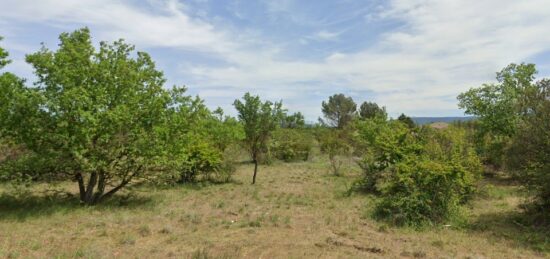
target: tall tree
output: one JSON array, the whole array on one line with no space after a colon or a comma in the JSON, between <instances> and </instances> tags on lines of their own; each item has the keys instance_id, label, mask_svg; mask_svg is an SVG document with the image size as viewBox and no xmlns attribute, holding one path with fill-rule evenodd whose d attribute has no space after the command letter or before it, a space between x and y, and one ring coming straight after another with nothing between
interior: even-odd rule
<instances>
[{"instance_id":1,"label":"tall tree","mask_svg":"<svg viewBox=\"0 0 550 259\"><path fill-rule=\"evenodd\" d=\"M325 120L321 120L321 122L340 129L345 127L353 118L356 112L357 106L351 97L347 97L343 94L336 94L329 97L328 102L322 101L322 110Z\"/></svg>"},{"instance_id":2,"label":"tall tree","mask_svg":"<svg viewBox=\"0 0 550 259\"><path fill-rule=\"evenodd\" d=\"M374 102L363 102L360 107L359 110L359 114L362 119L369 119L377 117L386 118L387 118L387 113L385 107L380 107Z\"/></svg>"},{"instance_id":3,"label":"tall tree","mask_svg":"<svg viewBox=\"0 0 550 259\"><path fill-rule=\"evenodd\" d=\"M524 115L529 113L529 105L526 99L536 88L534 85L534 77L537 72L534 64L525 64L510 64L495 75L498 83L484 84L477 88L473 88L463 93L458 96L459 103L459 107L465 110L465 113L476 116L479 128L475 135L478 149L483 155L486 162L498 167L503 165L505 158L505 149L515 135Z\"/></svg>"},{"instance_id":4,"label":"tall tree","mask_svg":"<svg viewBox=\"0 0 550 259\"><path fill-rule=\"evenodd\" d=\"M534 91L533 83L534 77L537 72L534 64L525 64L511 64L499 72L496 77L498 83L494 84L484 84L480 87L471 89L466 92L462 93L458 96L459 103L459 107L465 110L465 113L479 117L482 134L486 134L490 133L499 136L509 137L514 135L521 115L528 112L526 97L528 93Z\"/></svg>"},{"instance_id":5,"label":"tall tree","mask_svg":"<svg viewBox=\"0 0 550 259\"><path fill-rule=\"evenodd\" d=\"M158 134L164 126L166 112L169 106L179 105L177 98L173 100L170 93L162 88L165 81L162 73L156 69L149 55L143 52L134 52L134 47L120 40L110 44L101 41L98 51L92 46L89 29L85 28L69 33L61 33L59 49L52 51L43 46L40 51L27 56L26 60L33 68L38 79L34 87L26 87L19 84L8 88L14 97L7 109L3 108L0 112L7 120L0 123L17 141L40 156L56 161L59 166L55 174L63 174L77 182L81 201L86 204L95 204L109 197L129 184L135 179L148 176L162 151Z\"/></svg>"},{"instance_id":6,"label":"tall tree","mask_svg":"<svg viewBox=\"0 0 550 259\"><path fill-rule=\"evenodd\" d=\"M245 137L245 147L249 152L254 163L254 172L252 182L255 185L258 166L258 161L259 155L267 150L267 144L272 133L277 127L283 116L282 102L277 102L273 103L269 101L262 102L259 96L253 96L249 93L246 93L243 97L243 101L239 100L235 100L234 105L238 113L238 117L244 127Z\"/></svg>"}]
</instances>

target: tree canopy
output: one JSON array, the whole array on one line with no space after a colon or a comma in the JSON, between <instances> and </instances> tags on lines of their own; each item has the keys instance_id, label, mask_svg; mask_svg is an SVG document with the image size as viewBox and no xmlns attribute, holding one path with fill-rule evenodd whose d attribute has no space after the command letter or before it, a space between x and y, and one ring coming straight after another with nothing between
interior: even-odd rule
<instances>
[{"instance_id":1,"label":"tree canopy","mask_svg":"<svg viewBox=\"0 0 550 259\"><path fill-rule=\"evenodd\" d=\"M239 100L235 100L234 105L238 113L238 117L244 127L245 137L245 147L250 154L255 165L252 183L253 185L255 183L258 164L258 157L262 152L266 152L267 148L267 143L272 133L278 126L283 116L282 102L277 102L273 103L269 101L261 101L260 96L253 96L249 93L246 93L243 97L243 101Z\"/></svg>"},{"instance_id":2,"label":"tree canopy","mask_svg":"<svg viewBox=\"0 0 550 259\"><path fill-rule=\"evenodd\" d=\"M322 110L325 120L320 120L324 123L330 126L338 128L344 128L354 117L356 112L357 106L351 97L347 97L343 94L336 94L329 97L329 101L322 101Z\"/></svg>"}]
</instances>

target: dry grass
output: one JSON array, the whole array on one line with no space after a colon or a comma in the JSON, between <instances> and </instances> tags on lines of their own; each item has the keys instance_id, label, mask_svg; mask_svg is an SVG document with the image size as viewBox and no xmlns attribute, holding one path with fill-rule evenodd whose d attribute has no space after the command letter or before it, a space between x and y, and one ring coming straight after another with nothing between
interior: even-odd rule
<instances>
[{"instance_id":1,"label":"dry grass","mask_svg":"<svg viewBox=\"0 0 550 259\"><path fill-rule=\"evenodd\" d=\"M359 194L345 195L358 174L349 167L342 177L331 176L324 161L299 163L277 163L271 166L261 166L256 186L249 185L253 165L239 166L234 183L215 185L188 185L165 189L140 187L133 192L138 194L126 199L120 197L100 206L91 208L82 207L73 199L41 194L44 186L34 188L35 196L20 198L4 195L0 201L0 257L22 258L37 257L71 258L75 257L94 258L102 257L141 258L161 257L196 258L389 258L522 258L543 257L549 255L539 251L548 251L548 239L513 220L519 200L516 187L493 182L493 187L488 187L483 197L478 198L467 212L471 221L460 227L437 226L426 230L398 229L373 221L368 215L374 198ZM74 188L67 183L55 188Z\"/></svg>"}]
</instances>

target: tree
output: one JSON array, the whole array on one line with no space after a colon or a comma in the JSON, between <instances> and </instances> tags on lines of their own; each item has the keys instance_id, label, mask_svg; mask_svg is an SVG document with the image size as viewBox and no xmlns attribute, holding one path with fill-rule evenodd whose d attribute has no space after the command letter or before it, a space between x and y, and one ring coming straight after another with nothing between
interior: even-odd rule
<instances>
[{"instance_id":1,"label":"tree","mask_svg":"<svg viewBox=\"0 0 550 259\"><path fill-rule=\"evenodd\" d=\"M0 69L1 69L6 66L6 65L10 63L10 60L8 58L9 53L7 51L0 47ZM3 40L3 37L0 36L0 41Z\"/></svg>"},{"instance_id":2,"label":"tree","mask_svg":"<svg viewBox=\"0 0 550 259\"><path fill-rule=\"evenodd\" d=\"M510 140L516 134L517 128L525 114L529 113L529 105L526 99L529 94L536 90L533 83L534 77L537 72L534 64L525 64L511 64L498 72L496 78L499 83L493 84L484 84L480 87L471 89L466 92L462 93L458 96L459 106L467 114L476 116L479 128L476 135L476 140L480 153L484 155L486 161L498 167L504 163L505 156L504 151Z\"/></svg>"},{"instance_id":3,"label":"tree","mask_svg":"<svg viewBox=\"0 0 550 259\"><path fill-rule=\"evenodd\" d=\"M324 123L337 128L342 129L352 120L355 115L357 109L356 104L351 97L347 97L343 94L336 94L329 97L328 102L322 101L322 111L326 120L320 120Z\"/></svg>"},{"instance_id":4,"label":"tree","mask_svg":"<svg viewBox=\"0 0 550 259\"><path fill-rule=\"evenodd\" d=\"M484 84L480 87L471 89L464 93L461 93L458 97L460 108L465 110L466 114L478 116L482 135L491 134L498 136L509 137L514 134L521 115L528 112L526 100L527 93L533 91L533 83L534 77L537 72L534 64L511 64L499 72L496 77L498 84Z\"/></svg>"},{"instance_id":5,"label":"tree","mask_svg":"<svg viewBox=\"0 0 550 259\"><path fill-rule=\"evenodd\" d=\"M413 120L408 116L402 113L398 118L398 121L400 121L406 125L406 126L410 128L414 128L415 126L415 124Z\"/></svg>"},{"instance_id":6,"label":"tree","mask_svg":"<svg viewBox=\"0 0 550 259\"><path fill-rule=\"evenodd\" d=\"M284 114L283 119L281 123L281 127L284 128L303 128L305 125L305 120L303 115L301 112L297 112L290 115Z\"/></svg>"},{"instance_id":7,"label":"tree","mask_svg":"<svg viewBox=\"0 0 550 259\"><path fill-rule=\"evenodd\" d=\"M360 107L359 112L359 116L363 119L371 119L377 117L387 118L387 113L385 107L379 107L377 103L371 102L363 102Z\"/></svg>"},{"instance_id":8,"label":"tree","mask_svg":"<svg viewBox=\"0 0 550 259\"><path fill-rule=\"evenodd\" d=\"M252 184L255 184L258 165L258 155L267 150L267 144L272 133L277 127L281 120L283 115L282 102L277 102L273 103L269 101L262 102L259 96L253 96L249 93L246 93L243 97L243 101L236 99L234 105L238 113L238 117L244 127L245 136L245 146L250 154L254 164L254 172L252 182Z\"/></svg>"},{"instance_id":9,"label":"tree","mask_svg":"<svg viewBox=\"0 0 550 259\"><path fill-rule=\"evenodd\" d=\"M59 38L60 42L59 47L55 52L43 47L37 52L26 57L27 62L32 65L38 78L35 87L27 87L20 84L8 87L13 96L7 108L3 108L0 112L5 120L1 125L14 139L39 156L55 162L58 166L53 173L65 176L77 182L81 201L85 204L92 205L108 198L138 178L144 178L155 172L162 149L160 134L166 126L166 112L169 106L184 105L171 97L170 92L163 89L164 80L162 72L158 71L149 55L143 52L134 53L134 47L120 40L110 44L101 41L98 51L92 46L89 29L85 28L69 33L62 33Z\"/></svg>"},{"instance_id":10,"label":"tree","mask_svg":"<svg viewBox=\"0 0 550 259\"><path fill-rule=\"evenodd\" d=\"M530 112L523 117L522 122L518 127L516 135L512 138L511 145L507 150L507 157L506 161L507 169L512 170L521 177L518 177L524 184L529 192L534 195L533 209L546 215L546 220L550 220L550 79L543 79L535 84L537 90L527 95L525 99L530 105Z\"/></svg>"}]
</instances>

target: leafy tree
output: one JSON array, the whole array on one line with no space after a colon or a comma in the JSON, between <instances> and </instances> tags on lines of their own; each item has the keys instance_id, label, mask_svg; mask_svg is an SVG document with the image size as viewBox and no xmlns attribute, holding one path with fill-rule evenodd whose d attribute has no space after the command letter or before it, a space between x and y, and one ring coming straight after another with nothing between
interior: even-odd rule
<instances>
[{"instance_id":1,"label":"leafy tree","mask_svg":"<svg viewBox=\"0 0 550 259\"><path fill-rule=\"evenodd\" d=\"M499 167L505 163L505 150L511 139L515 134L523 116L529 113L529 104L526 98L531 92L536 91L533 83L534 77L537 72L534 64L523 64L510 64L498 73L496 77L498 83L494 84L484 84L480 87L471 89L466 92L459 95L458 98L460 108L464 109L466 114L474 115L478 117L478 129L476 139L478 146L478 150L484 157L487 162L495 166Z\"/></svg>"},{"instance_id":2,"label":"leafy tree","mask_svg":"<svg viewBox=\"0 0 550 259\"><path fill-rule=\"evenodd\" d=\"M543 79L535 84L537 90L528 94L525 98L531 108L528 114L523 117L522 122L518 127L516 135L513 137L511 145L507 150L507 163L508 169L512 170L521 177L519 178L525 185L528 192L534 195L535 199L533 203L533 208L546 215L546 223L550 222L550 79Z\"/></svg>"},{"instance_id":3,"label":"leafy tree","mask_svg":"<svg viewBox=\"0 0 550 259\"><path fill-rule=\"evenodd\" d=\"M509 65L497 74L496 78L498 82L497 84L484 84L480 87L472 89L458 96L459 104L460 108L465 109L465 113L479 117L479 121L482 132L480 132L482 135L491 134L498 136L509 137L514 134L521 115L528 112L528 105L525 99L527 93L533 91L533 83L534 77L537 72L534 64L523 64L512 64Z\"/></svg>"},{"instance_id":4,"label":"leafy tree","mask_svg":"<svg viewBox=\"0 0 550 259\"><path fill-rule=\"evenodd\" d=\"M359 116L363 119L371 119L377 117L387 118L387 113L385 107L379 107L377 103L371 102L363 102L360 107L359 110Z\"/></svg>"},{"instance_id":5,"label":"leafy tree","mask_svg":"<svg viewBox=\"0 0 550 259\"><path fill-rule=\"evenodd\" d=\"M179 100L162 88L165 81L162 73L156 69L149 55L143 52L134 53L134 47L120 40L110 44L101 41L98 51L92 46L89 29L85 28L69 33L61 33L59 49L52 51L43 46L40 51L27 56L27 62L32 65L38 80L33 87L26 87L19 83L7 87L12 99L0 112L6 120L2 120L2 126L10 136L40 157L53 161L57 166L55 173L62 174L78 183L81 201L86 204L95 204L110 197L136 179L149 177L155 173L162 150L162 139L160 135L166 124L166 114L169 106L180 106Z\"/></svg>"},{"instance_id":6,"label":"leafy tree","mask_svg":"<svg viewBox=\"0 0 550 259\"><path fill-rule=\"evenodd\" d=\"M273 103L269 101L262 102L259 96L253 96L249 93L246 93L243 97L243 101L236 99L234 105L238 112L238 117L244 127L245 137L244 143L246 148L250 154L254 164L254 172L252 182L252 184L255 184L258 165L258 158L261 153L265 153L267 149L267 145L272 133L277 127L281 120L283 115L282 102L277 102Z\"/></svg>"},{"instance_id":7,"label":"leafy tree","mask_svg":"<svg viewBox=\"0 0 550 259\"><path fill-rule=\"evenodd\" d=\"M290 115L284 114L284 117L281 123L281 127L284 128L304 128L305 124L305 120L303 115L301 112L297 112Z\"/></svg>"},{"instance_id":8,"label":"leafy tree","mask_svg":"<svg viewBox=\"0 0 550 259\"><path fill-rule=\"evenodd\" d=\"M351 97L347 97L343 94L336 94L329 97L328 102L322 101L322 111L324 115L325 120L320 119L321 122L330 126L335 127L341 129L345 127L349 122L351 122L356 112L357 106Z\"/></svg>"},{"instance_id":9,"label":"leafy tree","mask_svg":"<svg viewBox=\"0 0 550 259\"><path fill-rule=\"evenodd\" d=\"M403 123L408 127L410 128L414 128L415 126L415 124L413 120L408 116L402 113L398 118L397 120L402 122Z\"/></svg>"}]
</instances>

